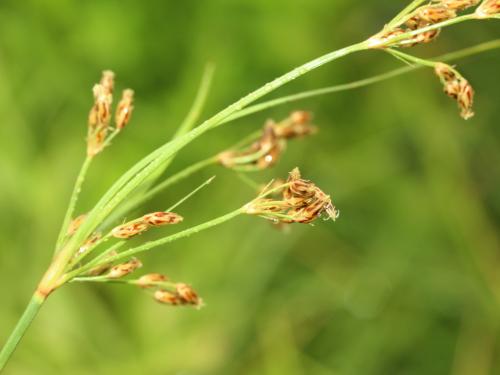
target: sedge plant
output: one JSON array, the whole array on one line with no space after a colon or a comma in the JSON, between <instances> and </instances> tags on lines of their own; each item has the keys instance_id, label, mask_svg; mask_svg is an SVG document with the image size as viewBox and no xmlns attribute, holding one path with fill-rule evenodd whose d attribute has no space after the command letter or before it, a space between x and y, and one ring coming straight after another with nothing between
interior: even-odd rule
<instances>
[{"instance_id":1,"label":"sedge plant","mask_svg":"<svg viewBox=\"0 0 500 375\"><path fill-rule=\"evenodd\" d=\"M433 42L446 27L467 21L500 19L500 0L414 0L385 25L379 32L365 40L326 54L303 64L251 92L201 123L198 119L207 96L214 70L210 64L206 69L192 107L173 138L140 160L121 176L114 183L86 214L76 215L78 199L87 172L97 158L124 130L131 120L134 93L131 89L124 90L112 117L112 106L114 90L114 74L110 71L103 72L102 79L93 88L94 102L88 118L87 151L76 180L54 249L54 254L29 303L0 352L0 371L4 368L29 326L48 297L60 288L74 282L128 284L142 289L161 304L201 307L203 301L189 284L172 281L162 273L151 273L135 277L131 276L143 265L137 256L142 253L217 226L242 215L258 216L281 226L297 223L308 224L320 218L336 220L339 214L330 196L312 182L303 178L298 168L294 168L285 180L277 179L262 187L244 174L269 168L277 162L290 140L315 134L317 127L312 124L311 114L305 111L294 111L286 118L279 121L268 120L260 131L251 134L236 145L198 162L171 176L163 178L163 174L179 152L191 142L209 131L248 115L279 105L307 98L366 86L422 68L431 68L443 86L444 92L456 101L462 118L467 119L473 116L474 91L469 81L447 62L500 47L500 40L491 41L432 59L423 59L401 51L413 46ZM171 207L148 213L140 212L141 205L151 197L209 165L219 165L233 170L256 191L256 196L230 212L213 219L138 245L130 245L129 240L149 230L161 230L185 220L190 222L189 214L186 219L176 212L180 204L211 182L213 178L203 183ZM304 92L259 103L254 103L284 85L324 65L347 55L368 50L377 50L388 53L407 65L400 69L351 83ZM135 219L122 222L126 216Z\"/></svg>"}]
</instances>

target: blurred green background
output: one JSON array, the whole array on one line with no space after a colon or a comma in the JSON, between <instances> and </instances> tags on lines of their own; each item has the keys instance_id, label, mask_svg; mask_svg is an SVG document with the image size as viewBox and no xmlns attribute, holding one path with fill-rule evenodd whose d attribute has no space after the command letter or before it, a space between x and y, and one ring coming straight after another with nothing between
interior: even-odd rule
<instances>
[{"instance_id":1,"label":"blurred green background","mask_svg":"<svg viewBox=\"0 0 500 375\"><path fill-rule=\"evenodd\" d=\"M456 105L442 94L440 84L430 71L423 70L362 89L306 100L257 114L213 131L185 148L168 171L173 172L223 149L261 126L267 118L284 119L292 109L313 110L320 135L291 143L278 167L251 177L261 182L286 175L295 165L332 196L342 215L338 221L294 226L284 234L259 218L245 217L141 256L145 272L164 272L176 280L193 284L207 304L201 311L163 306L132 287L108 285L69 285L50 297L9 364L5 374L448 374L500 374L500 306L499 243L500 205L499 50L459 61L459 68L477 89L476 116L467 122L460 119ZM6 339L49 261L74 179L83 156L87 114L92 102L91 88L105 68L117 73L117 89L132 87L136 92L136 111L128 128L93 165L81 196L80 213L90 208L110 184L133 163L170 138L190 106L205 63L213 60L218 68L204 118L271 79L308 60L371 35L405 5L406 1L290 0L134 1L103 0L73 1L3 0L0 4L0 343ZM230 172L213 166L159 196L141 212L164 208L215 173L216 181L180 208L185 227L230 211L253 197L254 193ZM401 66L400 62L381 52L364 52L326 66L273 93L271 97L360 79ZM410 51L421 56L433 56L500 37L498 21L466 23L447 29L436 43Z\"/></svg>"}]
</instances>

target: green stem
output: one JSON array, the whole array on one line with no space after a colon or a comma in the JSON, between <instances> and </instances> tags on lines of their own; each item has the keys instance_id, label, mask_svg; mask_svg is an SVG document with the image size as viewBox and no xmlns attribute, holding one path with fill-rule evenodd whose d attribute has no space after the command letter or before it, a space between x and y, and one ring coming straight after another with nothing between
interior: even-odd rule
<instances>
[{"instance_id":1,"label":"green stem","mask_svg":"<svg viewBox=\"0 0 500 375\"><path fill-rule=\"evenodd\" d=\"M213 176L200 185L177 202L165 210L167 212L171 212L176 208L194 195L203 188L209 184L214 180L215 176Z\"/></svg>"},{"instance_id":2,"label":"green stem","mask_svg":"<svg viewBox=\"0 0 500 375\"><path fill-rule=\"evenodd\" d=\"M45 300L45 298L36 293L35 293L31 299L25 310L23 314L20 318L17 324L9 337L0 352L0 372L3 370L7 362L15 350L20 341L28 328L40 309Z\"/></svg>"},{"instance_id":3,"label":"green stem","mask_svg":"<svg viewBox=\"0 0 500 375\"><path fill-rule=\"evenodd\" d=\"M364 87L404 74L423 68L419 65L414 65L400 68L381 74L371 77L348 83L307 91L278 98L247 107L224 120L223 123L229 122L249 115L258 112L280 105L309 98L337 92L339 92ZM496 39L491 41L432 58L432 60L443 62L455 60L495 49L500 48L500 39Z\"/></svg>"},{"instance_id":4,"label":"green stem","mask_svg":"<svg viewBox=\"0 0 500 375\"><path fill-rule=\"evenodd\" d=\"M184 134L193 128L198 120L201 114L201 112L206 102L215 70L215 65L212 63L208 63L205 68L199 87L198 91L191 107L187 115L184 120L179 127L174 136L175 138Z\"/></svg>"},{"instance_id":5,"label":"green stem","mask_svg":"<svg viewBox=\"0 0 500 375\"><path fill-rule=\"evenodd\" d=\"M177 173L168 178L154 187L134 202L131 206L136 207L150 199L158 193L188 177L202 169L208 166L213 165L217 163L216 157L211 157L195 163L189 166Z\"/></svg>"},{"instance_id":6,"label":"green stem","mask_svg":"<svg viewBox=\"0 0 500 375\"><path fill-rule=\"evenodd\" d=\"M72 282L86 282L107 283L124 284L137 286L141 285L139 279L111 279L104 275L105 276L76 277L69 281ZM158 287L176 289L176 283L168 281L159 281L157 282L150 282L149 285Z\"/></svg>"},{"instance_id":7,"label":"green stem","mask_svg":"<svg viewBox=\"0 0 500 375\"><path fill-rule=\"evenodd\" d=\"M59 233L56 245L56 251L58 251L62 245L66 237L68 228L72 219L76 206L77 201L87 172L93 159L92 157L87 155L82 165L78 175L76 179L70 199L68 207L64 217L62 226Z\"/></svg>"},{"instance_id":8,"label":"green stem","mask_svg":"<svg viewBox=\"0 0 500 375\"><path fill-rule=\"evenodd\" d=\"M391 48L384 50L398 59L400 59L404 62L409 64L413 63L419 65L428 67L433 68L436 66L437 62L419 58L392 48Z\"/></svg>"}]
</instances>

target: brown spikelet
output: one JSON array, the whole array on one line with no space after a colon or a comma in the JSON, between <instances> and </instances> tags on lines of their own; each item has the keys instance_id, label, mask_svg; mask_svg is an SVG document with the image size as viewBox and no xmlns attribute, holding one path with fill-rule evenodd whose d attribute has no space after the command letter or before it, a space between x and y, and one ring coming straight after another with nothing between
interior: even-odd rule
<instances>
[{"instance_id":1,"label":"brown spikelet","mask_svg":"<svg viewBox=\"0 0 500 375\"><path fill-rule=\"evenodd\" d=\"M133 223L128 223L114 228L111 232L112 236L116 238L124 239L128 239L140 234L146 231L149 227L148 223L140 222L131 222Z\"/></svg>"},{"instance_id":2,"label":"brown spikelet","mask_svg":"<svg viewBox=\"0 0 500 375\"><path fill-rule=\"evenodd\" d=\"M405 48L413 47L420 44L426 44L431 42L435 40L439 35L441 31L440 29L433 29L435 30L431 30L417 34L410 38L402 41L399 44L400 47L407 47Z\"/></svg>"},{"instance_id":3,"label":"brown spikelet","mask_svg":"<svg viewBox=\"0 0 500 375\"><path fill-rule=\"evenodd\" d=\"M183 283L179 283L177 284L176 285L176 290L177 294L180 298L184 304L199 305L200 305L201 301L201 300L198 295L194 290L192 287L187 284Z\"/></svg>"},{"instance_id":4,"label":"brown spikelet","mask_svg":"<svg viewBox=\"0 0 500 375\"><path fill-rule=\"evenodd\" d=\"M133 101L134 91L130 89L127 89L122 92L122 97L117 107L115 117L115 124L117 129L123 129L127 125L130 120L132 114L133 108Z\"/></svg>"},{"instance_id":5,"label":"brown spikelet","mask_svg":"<svg viewBox=\"0 0 500 375\"><path fill-rule=\"evenodd\" d=\"M456 17L456 11L450 8L440 5L428 5L419 8L415 11L412 17L407 20L405 24L409 29L414 30L430 25L445 21Z\"/></svg>"},{"instance_id":6,"label":"brown spikelet","mask_svg":"<svg viewBox=\"0 0 500 375\"><path fill-rule=\"evenodd\" d=\"M183 217L175 213L171 212L163 212L159 211L161 212L156 212L145 215L142 217L142 221L146 223L151 226L159 226L166 225L175 224L179 223L183 221Z\"/></svg>"},{"instance_id":7,"label":"brown spikelet","mask_svg":"<svg viewBox=\"0 0 500 375\"><path fill-rule=\"evenodd\" d=\"M115 266L111 267L111 268L107 274L106 277L110 279L115 279L123 277L133 272L139 268L142 267L142 264L138 259L134 258L127 262L119 264Z\"/></svg>"},{"instance_id":8,"label":"brown spikelet","mask_svg":"<svg viewBox=\"0 0 500 375\"><path fill-rule=\"evenodd\" d=\"M137 280L136 284L141 287L144 288L149 288L157 286L157 284L168 280L167 276L157 273L149 273L151 274L146 274L142 276Z\"/></svg>"},{"instance_id":9,"label":"brown spikelet","mask_svg":"<svg viewBox=\"0 0 500 375\"><path fill-rule=\"evenodd\" d=\"M165 304L172 305L178 305L182 304L182 300L180 296L176 293L167 290L159 289L154 292L154 299L158 302Z\"/></svg>"},{"instance_id":10,"label":"brown spikelet","mask_svg":"<svg viewBox=\"0 0 500 375\"><path fill-rule=\"evenodd\" d=\"M435 73L439 78L443 85L444 92L450 97L457 101L459 107L461 112L460 114L462 118L467 119L471 118L474 114L472 109L474 97L474 90L468 81L456 70L447 64L439 63L435 67Z\"/></svg>"},{"instance_id":11,"label":"brown spikelet","mask_svg":"<svg viewBox=\"0 0 500 375\"><path fill-rule=\"evenodd\" d=\"M94 156L101 151L107 134L111 116L112 92L113 82L110 76L110 72L108 71L103 73L103 77L101 83L94 85L93 90L94 100L94 104L91 109L89 114L88 121L87 150L87 154L90 156Z\"/></svg>"}]
</instances>

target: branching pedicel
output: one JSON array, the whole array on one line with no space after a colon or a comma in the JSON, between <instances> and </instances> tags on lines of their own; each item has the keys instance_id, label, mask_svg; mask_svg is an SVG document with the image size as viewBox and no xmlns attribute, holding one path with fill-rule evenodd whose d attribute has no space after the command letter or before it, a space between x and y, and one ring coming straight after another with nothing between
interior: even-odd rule
<instances>
[{"instance_id":1,"label":"branching pedicel","mask_svg":"<svg viewBox=\"0 0 500 375\"><path fill-rule=\"evenodd\" d=\"M498 40L444 56L440 61L425 60L402 52L398 49L431 42L438 37L443 28L460 22L500 18L500 0L414 0L378 33L367 40L327 54L298 67L252 92L195 127L202 106L208 92L213 71L211 67L207 69L191 111L179 128L174 138L138 162L118 179L88 213L74 218L77 200L88 169L93 161L129 123L133 109L133 91L128 89L123 92L114 114L114 126L111 126L114 79L112 71L105 71L100 82L93 87L94 102L88 118L87 154L77 178L56 244L54 257L25 311L0 353L0 371L3 369L29 325L48 296L54 291L69 282L123 283L135 286L151 294L156 301L170 305L188 305L199 307L203 302L188 284L170 281L167 276L157 273L146 274L134 279L126 278L142 266L138 254L205 230L244 214L259 216L278 224L310 223L322 216L328 219L337 219L338 213L329 196L313 183L302 178L298 169L292 170L287 181L273 181L261 190L256 198L233 211L209 221L134 247L127 247L128 240L153 228L175 225L184 219L173 210L213 180L208 180L171 207L153 213L138 215L137 219L120 224L124 217L154 195L177 182L210 165L218 164L238 172L254 172L271 167L278 161L288 140L316 133L316 127L311 124L311 115L304 111L295 111L287 119L277 122L269 120L262 131L252 134L242 142L228 150L194 164L161 182L156 182L180 150L192 141L210 130L241 117L281 104L305 98L368 85L422 67L433 68L443 85L445 93L457 101L461 116L466 119L471 117L474 92L468 81L454 68L443 61L500 47ZM325 64L349 54L370 49L380 49L409 64L409 67L356 82L297 94L250 106L254 102L291 81ZM258 185L247 178L242 178L254 187Z\"/></svg>"}]
</instances>

